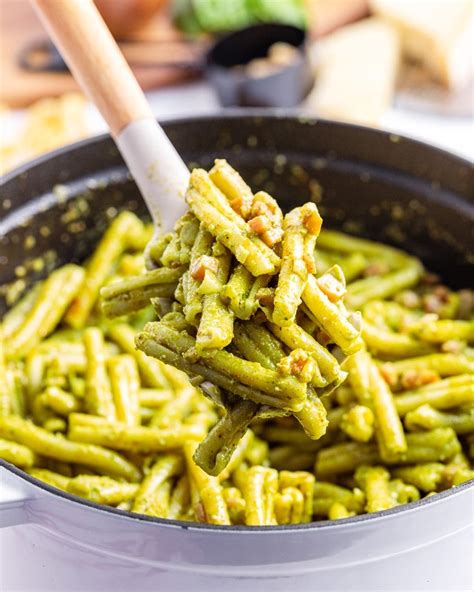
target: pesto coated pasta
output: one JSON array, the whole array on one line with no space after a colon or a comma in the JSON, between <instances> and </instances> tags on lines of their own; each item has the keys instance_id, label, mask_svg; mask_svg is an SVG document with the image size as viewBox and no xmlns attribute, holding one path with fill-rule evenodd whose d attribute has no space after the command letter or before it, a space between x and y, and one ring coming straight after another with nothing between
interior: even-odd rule
<instances>
[{"instance_id":1,"label":"pesto coated pasta","mask_svg":"<svg viewBox=\"0 0 474 592\"><path fill-rule=\"evenodd\" d=\"M128 211L117 215L84 266L67 264L33 287L5 314L0 325L0 459L14 464L45 483L90 501L156 517L228 525L282 525L328 519L337 520L406 504L474 478L474 294L468 290L452 291L423 269L421 262L398 249L324 228L317 207L310 202L283 214L274 198L263 191L255 193L225 160L217 160L211 171L193 170L187 196L190 209L177 223L173 232L153 238L145 258L141 252L154 230Z\"/></svg>"}]
</instances>

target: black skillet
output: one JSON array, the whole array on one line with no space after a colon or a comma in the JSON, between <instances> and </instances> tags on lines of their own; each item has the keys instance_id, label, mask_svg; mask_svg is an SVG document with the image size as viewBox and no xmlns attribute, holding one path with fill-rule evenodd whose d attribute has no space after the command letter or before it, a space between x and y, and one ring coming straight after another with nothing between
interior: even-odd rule
<instances>
[{"instance_id":1,"label":"black skillet","mask_svg":"<svg viewBox=\"0 0 474 592\"><path fill-rule=\"evenodd\" d=\"M209 167L216 157L227 158L243 175L255 190L262 188L273 194L285 208L310 199L316 200L324 218L324 225L399 246L420 257L429 269L441 274L447 283L454 286L473 286L474 238L474 172L469 162L434 147L379 131L326 121L259 113L237 112L221 116L196 118L165 123L163 127L189 166ZM110 219L118 209L129 208L145 215L146 211L135 184L131 181L114 144L108 136L100 136L65 148L40 158L7 175L1 186L0 213L0 284L15 282L18 289L45 275L47 269L65 262L83 260L91 250ZM3 295L0 299L0 313L6 309ZM37 258L44 258L44 268Z\"/></svg>"}]
</instances>

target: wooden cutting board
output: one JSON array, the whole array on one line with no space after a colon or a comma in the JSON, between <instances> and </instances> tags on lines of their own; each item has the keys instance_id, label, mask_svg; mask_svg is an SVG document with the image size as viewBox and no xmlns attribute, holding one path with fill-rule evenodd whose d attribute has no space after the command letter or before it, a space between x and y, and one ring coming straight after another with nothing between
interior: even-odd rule
<instances>
[{"instance_id":1,"label":"wooden cutting board","mask_svg":"<svg viewBox=\"0 0 474 592\"><path fill-rule=\"evenodd\" d=\"M29 72L19 66L18 56L24 48L35 42L47 39L47 35L30 5L29 0L0 0L0 102L12 107L24 107L39 99L49 96L56 96L79 88L68 72ZM145 90L175 83L196 75L199 71L195 68L189 68L185 64L197 64L205 51L205 43L189 43L173 26L165 9L158 14L145 29L121 44L122 49L141 85ZM166 63L165 67L156 65Z\"/></svg>"}]
</instances>

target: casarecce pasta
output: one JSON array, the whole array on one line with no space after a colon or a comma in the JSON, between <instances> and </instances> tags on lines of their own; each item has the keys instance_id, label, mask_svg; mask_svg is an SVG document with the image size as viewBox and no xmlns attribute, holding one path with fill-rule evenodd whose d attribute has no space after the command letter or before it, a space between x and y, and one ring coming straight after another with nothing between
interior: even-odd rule
<instances>
[{"instance_id":1,"label":"casarecce pasta","mask_svg":"<svg viewBox=\"0 0 474 592\"><path fill-rule=\"evenodd\" d=\"M338 519L408 503L473 478L474 438L474 329L472 292L450 290L427 274L417 259L392 247L322 228L316 205L304 204L283 215L276 201L264 191L255 193L229 164L220 159L210 171L194 170L188 194L189 212L179 220L174 231L159 237L147 248L146 264L142 253L154 230L127 211L117 216L84 266L66 264L34 287L2 318L0 337L0 457L54 487L101 504L158 517L221 524L271 525Z\"/></svg>"}]
</instances>

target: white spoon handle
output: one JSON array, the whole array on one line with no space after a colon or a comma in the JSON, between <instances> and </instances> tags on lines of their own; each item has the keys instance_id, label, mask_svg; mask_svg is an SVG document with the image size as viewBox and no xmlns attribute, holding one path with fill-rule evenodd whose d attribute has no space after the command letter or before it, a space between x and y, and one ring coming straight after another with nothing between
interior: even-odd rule
<instances>
[{"instance_id":1,"label":"white spoon handle","mask_svg":"<svg viewBox=\"0 0 474 592\"><path fill-rule=\"evenodd\" d=\"M155 120L149 105L136 79L92 0L32 0L44 24L80 86L96 105L109 126L112 134L123 157L142 194L155 221L161 223L162 230L169 230L177 219L186 209L183 195L189 179L189 171L162 129Z\"/></svg>"},{"instance_id":2,"label":"white spoon handle","mask_svg":"<svg viewBox=\"0 0 474 592\"><path fill-rule=\"evenodd\" d=\"M184 197L189 178L189 172L183 161L161 127L154 118L146 118L129 123L115 138L116 143L140 190L155 223L159 225L161 230L166 232L172 229L176 221L188 209Z\"/></svg>"}]
</instances>

